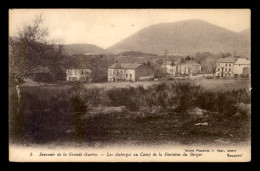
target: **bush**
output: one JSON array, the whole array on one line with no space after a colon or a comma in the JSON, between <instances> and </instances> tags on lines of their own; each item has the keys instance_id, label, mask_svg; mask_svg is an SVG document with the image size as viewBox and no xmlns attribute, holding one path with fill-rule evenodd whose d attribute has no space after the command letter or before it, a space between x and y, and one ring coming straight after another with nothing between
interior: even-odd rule
<instances>
[{"instance_id":1,"label":"bush","mask_svg":"<svg viewBox=\"0 0 260 171\"><path fill-rule=\"evenodd\" d=\"M12 137L19 140L27 139L34 142L38 143L42 143L53 140L57 138L61 138L63 136L67 124L74 122L73 126L75 130L79 131L78 125L80 124L80 116L86 112L88 108L84 100L80 96L76 95L72 95L71 92L51 93L50 92L46 93L46 90L39 90L37 94L32 94L27 92L23 92L19 103L17 102L17 98L14 93L11 97L11 102L9 106L10 110L10 119L12 124L11 131ZM74 113L81 113L77 114Z\"/></svg>"},{"instance_id":2,"label":"bush","mask_svg":"<svg viewBox=\"0 0 260 171\"><path fill-rule=\"evenodd\" d=\"M130 88L112 89L107 92L107 94L111 102L111 105L114 106L126 106L128 109L136 111L141 105L139 99L139 97L143 94L139 94L139 92L142 93L139 90L131 87Z\"/></svg>"},{"instance_id":3,"label":"bush","mask_svg":"<svg viewBox=\"0 0 260 171\"><path fill-rule=\"evenodd\" d=\"M66 89L66 91L58 91L54 88L49 89L38 87L23 88L20 102L18 103L16 93L10 94L9 109L10 122L12 127L10 131L14 138L40 143L67 138L70 140L72 136L75 141L87 140L91 140L98 137L101 138L109 134L110 127L124 127L126 123L129 128L135 129L131 123L139 122L143 127L143 124L151 125L149 122L153 123L151 118L160 118L159 121L168 129L165 123L172 125L172 121L179 119L182 123L181 118L187 119L189 111L195 108L206 110L211 119L209 122L216 124L227 124L235 119L234 115L239 113L247 118L248 107L244 104L251 104L251 96L245 89L229 91L212 92L201 90L200 86L195 86L189 83L174 82L170 84L163 83L157 85L153 85L145 89L141 86L136 88L131 87L127 88L111 89L106 91L97 88L91 89L84 89L81 84L77 84L71 89ZM108 115L102 115L102 112L94 117L90 117L87 119L82 119L92 106L96 106L101 104L107 106L125 106L128 111L126 110L124 115L115 112ZM161 118L172 118L172 120L165 119L162 123ZM139 119L135 120L134 113ZM194 125L191 120L189 124ZM70 132L67 135L66 131Z\"/></svg>"}]
</instances>

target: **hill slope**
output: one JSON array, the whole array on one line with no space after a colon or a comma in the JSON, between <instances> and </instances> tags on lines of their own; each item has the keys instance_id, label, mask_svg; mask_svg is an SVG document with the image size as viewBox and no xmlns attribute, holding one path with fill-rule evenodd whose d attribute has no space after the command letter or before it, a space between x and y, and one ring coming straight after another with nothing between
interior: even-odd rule
<instances>
[{"instance_id":1,"label":"hill slope","mask_svg":"<svg viewBox=\"0 0 260 171\"><path fill-rule=\"evenodd\" d=\"M179 54L183 55L190 54L194 54L197 52L209 52L213 53L226 52L234 53L235 49L237 52L237 54L246 52L249 47L248 42L249 41L244 39L243 33L240 34L212 24L206 22L201 20L186 20L181 22L157 24L147 27L143 29L131 36L108 48L107 50L114 53L119 53L125 51L140 51L148 53L153 53L160 54L164 53L165 48L166 50L167 48L170 54Z\"/></svg>"},{"instance_id":2,"label":"hill slope","mask_svg":"<svg viewBox=\"0 0 260 171\"><path fill-rule=\"evenodd\" d=\"M100 47L96 46L97 45L87 44L68 44L63 46L65 53L69 55L82 54L86 53L87 54L100 54L105 53L105 50Z\"/></svg>"}]
</instances>

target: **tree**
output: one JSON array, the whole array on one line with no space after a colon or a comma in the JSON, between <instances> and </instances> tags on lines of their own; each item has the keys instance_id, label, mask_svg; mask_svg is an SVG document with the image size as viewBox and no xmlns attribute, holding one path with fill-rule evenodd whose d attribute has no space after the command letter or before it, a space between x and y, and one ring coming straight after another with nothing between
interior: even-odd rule
<instances>
[{"instance_id":1,"label":"tree","mask_svg":"<svg viewBox=\"0 0 260 171\"><path fill-rule=\"evenodd\" d=\"M171 65L173 67L175 65L174 60L172 60Z\"/></svg>"},{"instance_id":2,"label":"tree","mask_svg":"<svg viewBox=\"0 0 260 171\"><path fill-rule=\"evenodd\" d=\"M188 56L184 59L187 60L191 60L191 57Z\"/></svg>"},{"instance_id":3,"label":"tree","mask_svg":"<svg viewBox=\"0 0 260 171\"><path fill-rule=\"evenodd\" d=\"M216 72L216 67L217 69L216 65L211 65L211 68L210 68L213 75L213 77Z\"/></svg>"},{"instance_id":4,"label":"tree","mask_svg":"<svg viewBox=\"0 0 260 171\"><path fill-rule=\"evenodd\" d=\"M48 29L43 27L43 19L41 15L35 17L32 24L28 24L26 25L18 31L18 37L9 37L9 81L16 85L17 94L19 99L20 95L20 91L19 86L24 79L28 77L41 65L46 61L51 59L54 61L61 56L57 55L60 54L59 48L54 43L54 41L47 40L48 33ZM46 64L51 62L45 62Z\"/></svg>"},{"instance_id":5,"label":"tree","mask_svg":"<svg viewBox=\"0 0 260 171\"><path fill-rule=\"evenodd\" d=\"M12 80L17 84L22 80L30 75L34 69L38 67L42 63L42 59L53 54L54 44L50 43L45 39L48 34L48 30L46 28L42 28L42 23L43 21L42 16L36 16L36 17L31 25L25 25L18 33L18 37L9 37L9 75Z\"/></svg>"}]
</instances>

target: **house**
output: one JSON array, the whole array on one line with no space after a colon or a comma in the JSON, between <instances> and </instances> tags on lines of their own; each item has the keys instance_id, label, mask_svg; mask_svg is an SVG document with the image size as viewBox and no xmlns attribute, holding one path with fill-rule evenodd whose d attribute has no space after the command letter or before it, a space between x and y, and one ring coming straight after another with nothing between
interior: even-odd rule
<instances>
[{"instance_id":1,"label":"house","mask_svg":"<svg viewBox=\"0 0 260 171\"><path fill-rule=\"evenodd\" d=\"M186 59L188 60L178 61L167 61L165 62L167 63L163 64L163 68L165 68L166 73L171 75L172 76L189 75L197 74L201 72L201 65L196 62L195 60L191 59Z\"/></svg>"},{"instance_id":2,"label":"house","mask_svg":"<svg viewBox=\"0 0 260 171\"><path fill-rule=\"evenodd\" d=\"M165 62L167 63L163 64L163 68L164 68L166 73L172 76L176 76L177 66L174 62L175 61L167 61Z\"/></svg>"},{"instance_id":3,"label":"house","mask_svg":"<svg viewBox=\"0 0 260 171\"><path fill-rule=\"evenodd\" d=\"M250 61L249 59L235 56L231 56L229 57L223 58L219 58L216 63L216 76L219 77L233 77L244 76L248 77L250 73Z\"/></svg>"},{"instance_id":4,"label":"house","mask_svg":"<svg viewBox=\"0 0 260 171\"><path fill-rule=\"evenodd\" d=\"M197 74L201 73L201 65L196 62L195 60L191 59L189 60L185 60L181 62L178 64L177 65L177 73L180 75L190 75Z\"/></svg>"},{"instance_id":5,"label":"house","mask_svg":"<svg viewBox=\"0 0 260 171\"><path fill-rule=\"evenodd\" d=\"M30 75L34 81L45 82L49 82L53 81L52 75L48 67L46 66L38 66L32 69L32 74Z\"/></svg>"},{"instance_id":6,"label":"house","mask_svg":"<svg viewBox=\"0 0 260 171\"><path fill-rule=\"evenodd\" d=\"M233 77L234 75L234 63L236 62L237 58L233 56L229 56L231 57L221 58L219 58L216 63L216 76L219 77Z\"/></svg>"},{"instance_id":7,"label":"house","mask_svg":"<svg viewBox=\"0 0 260 171\"><path fill-rule=\"evenodd\" d=\"M77 81L90 82L91 80L91 72L93 72L89 69L83 68L84 69L77 68L73 68L75 69L66 69L66 81Z\"/></svg>"},{"instance_id":8,"label":"house","mask_svg":"<svg viewBox=\"0 0 260 171\"><path fill-rule=\"evenodd\" d=\"M251 74L250 69L250 60L247 58L238 58L234 64L234 76L237 77L250 77Z\"/></svg>"},{"instance_id":9,"label":"house","mask_svg":"<svg viewBox=\"0 0 260 171\"><path fill-rule=\"evenodd\" d=\"M147 66L142 64L134 63L124 63L118 64L120 63L116 63L108 67L108 81L110 82L129 81L134 81L145 80L153 78L152 70Z\"/></svg>"}]
</instances>

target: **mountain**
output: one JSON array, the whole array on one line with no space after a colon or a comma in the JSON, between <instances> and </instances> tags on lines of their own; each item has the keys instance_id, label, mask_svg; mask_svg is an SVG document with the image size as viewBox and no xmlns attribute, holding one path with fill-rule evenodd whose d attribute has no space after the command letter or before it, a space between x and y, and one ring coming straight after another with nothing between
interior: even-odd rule
<instances>
[{"instance_id":1,"label":"mountain","mask_svg":"<svg viewBox=\"0 0 260 171\"><path fill-rule=\"evenodd\" d=\"M237 33L204 21L195 19L197 20L188 20L171 23L165 23L153 25L145 28L132 35L110 47L106 50L113 53L119 53L125 51L139 51L148 53L163 54L166 48L168 50L168 54L179 55L183 55L194 54L197 52L210 52L212 53L229 52L233 54L236 51L237 54L242 54L246 52L250 48L249 42L245 37L246 31L241 33Z\"/></svg>"},{"instance_id":2,"label":"mountain","mask_svg":"<svg viewBox=\"0 0 260 171\"><path fill-rule=\"evenodd\" d=\"M81 54L101 54L105 53L105 50L100 47L96 46L97 45L87 44L69 44L67 45L63 45L63 48L66 54L70 55Z\"/></svg>"},{"instance_id":3,"label":"mountain","mask_svg":"<svg viewBox=\"0 0 260 171\"><path fill-rule=\"evenodd\" d=\"M240 36L250 37L250 33L251 35L250 30L249 28L244 30L243 30L240 32L239 33Z\"/></svg>"}]
</instances>

